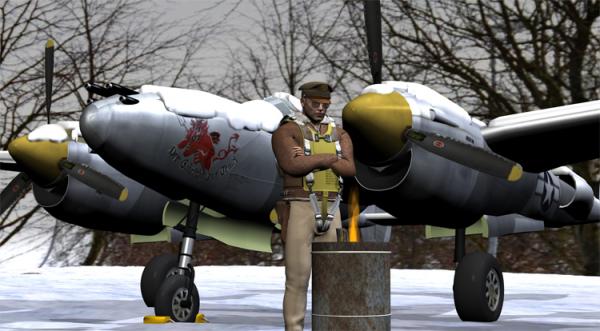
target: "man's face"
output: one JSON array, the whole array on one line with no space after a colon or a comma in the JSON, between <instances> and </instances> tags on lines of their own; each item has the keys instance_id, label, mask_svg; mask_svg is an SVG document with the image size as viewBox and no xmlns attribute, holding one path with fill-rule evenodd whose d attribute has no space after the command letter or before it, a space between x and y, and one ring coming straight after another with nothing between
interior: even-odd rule
<instances>
[{"instance_id":1,"label":"man's face","mask_svg":"<svg viewBox=\"0 0 600 331\"><path fill-rule=\"evenodd\" d=\"M330 104L330 99L322 98L313 98L304 96L301 100L304 114L314 123L318 123L322 121L326 114L328 108Z\"/></svg>"}]
</instances>

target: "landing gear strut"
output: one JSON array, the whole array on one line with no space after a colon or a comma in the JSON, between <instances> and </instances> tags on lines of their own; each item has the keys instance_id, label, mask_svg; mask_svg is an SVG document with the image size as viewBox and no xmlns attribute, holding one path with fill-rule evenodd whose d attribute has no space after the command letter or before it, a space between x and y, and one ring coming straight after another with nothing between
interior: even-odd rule
<instances>
[{"instance_id":1,"label":"landing gear strut","mask_svg":"<svg viewBox=\"0 0 600 331\"><path fill-rule=\"evenodd\" d=\"M465 255L464 243L465 243L465 229L456 229L455 259L458 263L455 273L453 288L455 307L461 320L466 321L492 322L497 320L501 314L504 297L504 289L502 271L498 262L492 255L482 252L476 252Z\"/></svg>"},{"instance_id":2,"label":"landing gear strut","mask_svg":"<svg viewBox=\"0 0 600 331\"><path fill-rule=\"evenodd\" d=\"M170 267L176 260L175 268L170 270L174 270L163 279L162 283L155 294L154 303L155 312L156 316L170 316L171 320L178 322L195 322L199 309L199 294L194 282L195 273L192 264L192 258L193 246L196 239L196 232L200 207L199 203L191 202L189 206L185 226L183 229L183 239L181 243L178 258L172 259L166 264Z\"/></svg>"}]
</instances>

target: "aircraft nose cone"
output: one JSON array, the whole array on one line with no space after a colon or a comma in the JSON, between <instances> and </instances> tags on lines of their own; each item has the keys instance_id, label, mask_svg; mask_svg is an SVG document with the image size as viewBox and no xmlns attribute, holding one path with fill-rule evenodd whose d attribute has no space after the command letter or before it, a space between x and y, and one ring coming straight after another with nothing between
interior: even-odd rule
<instances>
[{"instance_id":1,"label":"aircraft nose cone","mask_svg":"<svg viewBox=\"0 0 600 331\"><path fill-rule=\"evenodd\" d=\"M342 113L343 127L351 136L354 147L354 154L357 159L366 164L375 165L381 164L395 156L404 146L403 136L406 129L412 126L412 114L409 106L405 98L397 92L392 92L387 94L371 93L363 94L350 101L344 108Z\"/></svg>"},{"instance_id":2,"label":"aircraft nose cone","mask_svg":"<svg viewBox=\"0 0 600 331\"><path fill-rule=\"evenodd\" d=\"M31 138L37 130L28 135L17 138L9 143L8 148L9 153L12 157L37 184L43 186L51 184L59 177L61 170L59 167L59 160L67 158L68 150L68 141L53 141L49 139L41 140L33 140Z\"/></svg>"},{"instance_id":3,"label":"aircraft nose cone","mask_svg":"<svg viewBox=\"0 0 600 331\"><path fill-rule=\"evenodd\" d=\"M110 126L112 111L99 107L95 104L89 104L84 110L80 118L80 129L87 144L93 149L100 149L106 142L110 135Z\"/></svg>"}]
</instances>

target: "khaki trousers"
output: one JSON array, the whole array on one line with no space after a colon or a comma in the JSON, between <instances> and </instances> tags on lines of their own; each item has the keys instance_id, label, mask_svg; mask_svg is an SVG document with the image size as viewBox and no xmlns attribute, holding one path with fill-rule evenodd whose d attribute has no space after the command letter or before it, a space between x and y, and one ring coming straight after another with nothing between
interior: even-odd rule
<instances>
[{"instance_id":1,"label":"khaki trousers","mask_svg":"<svg viewBox=\"0 0 600 331\"><path fill-rule=\"evenodd\" d=\"M306 307L308 282L311 274L311 256L312 242L333 242L337 241L336 229L341 227L341 221L339 208L336 213L334 220L329 229L325 234L318 236L314 235L314 229L315 221L313 209L308 201L290 201L290 212L285 243L285 271L286 275L285 290L283 305L283 311L286 331L298 331L303 330Z\"/></svg>"}]
</instances>

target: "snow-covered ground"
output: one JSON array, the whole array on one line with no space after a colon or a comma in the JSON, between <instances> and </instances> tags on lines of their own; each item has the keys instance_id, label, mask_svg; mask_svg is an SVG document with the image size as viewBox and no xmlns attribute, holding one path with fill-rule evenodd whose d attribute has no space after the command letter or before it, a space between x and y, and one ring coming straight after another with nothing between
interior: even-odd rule
<instances>
[{"instance_id":1,"label":"snow-covered ground","mask_svg":"<svg viewBox=\"0 0 600 331\"><path fill-rule=\"evenodd\" d=\"M206 324L143 325L143 315L153 315L153 310L145 306L139 293L139 282L142 267L84 267L13 269L3 268L0 272L0 330L283 330L281 304L283 295L284 269L279 267L215 266L196 267L196 281L201 297L201 310L210 322ZM391 274L392 330L477 330L490 329L506 330L600 330L600 277L528 274L505 274L506 297L502 315L497 323L463 323L457 316L453 306L452 291L453 272L444 270L393 270ZM306 328L310 329L310 310L306 320Z\"/></svg>"}]
</instances>

